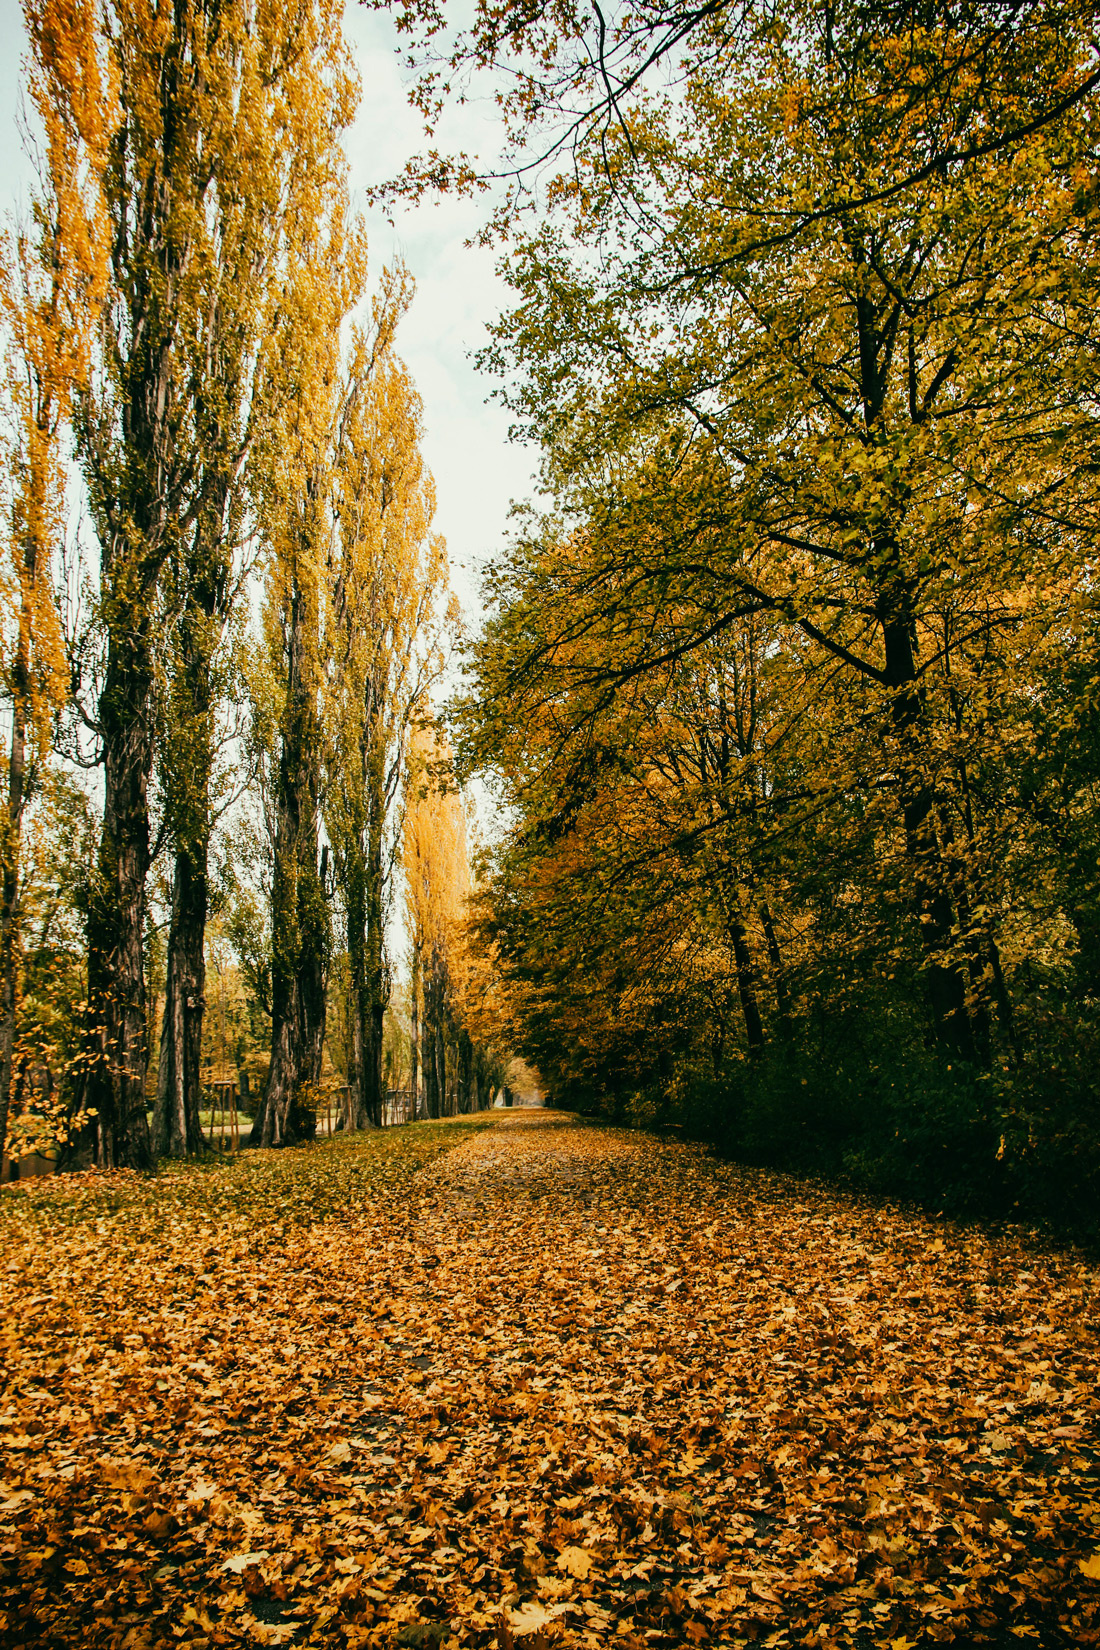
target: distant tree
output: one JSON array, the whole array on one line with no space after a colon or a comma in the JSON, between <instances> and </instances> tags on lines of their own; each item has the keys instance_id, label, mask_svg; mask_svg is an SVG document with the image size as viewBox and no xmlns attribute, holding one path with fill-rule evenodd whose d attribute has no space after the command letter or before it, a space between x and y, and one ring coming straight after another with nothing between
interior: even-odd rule
<instances>
[{"instance_id":1,"label":"distant tree","mask_svg":"<svg viewBox=\"0 0 1100 1650\"><path fill-rule=\"evenodd\" d=\"M379 1126L382 1122L384 1017L390 990L385 935L400 834L395 824L410 726L444 665L446 634L457 616L453 603L446 604L446 563L444 542L431 532L435 490L420 453L421 407L408 375L393 351L394 330L411 293L403 270L383 282L370 332L357 334L348 373L334 469L336 548L330 562L330 588L324 641L328 779L325 788L325 817L344 906L351 1010L348 1127Z\"/></svg>"},{"instance_id":2,"label":"distant tree","mask_svg":"<svg viewBox=\"0 0 1100 1650\"><path fill-rule=\"evenodd\" d=\"M466 811L461 793L454 788L449 749L432 730L422 727L410 745L404 827L404 867L406 887L406 918L411 957L411 1083L416 1097L422 1076L425 1111L429 1118L480 1109L490 1102L491 1079L500 1070L501 1058L492 1036L499 1028L487 1026L478 1004L480 979L470 950L469 907L471 880Z\"/></svg>"}]
</instances>

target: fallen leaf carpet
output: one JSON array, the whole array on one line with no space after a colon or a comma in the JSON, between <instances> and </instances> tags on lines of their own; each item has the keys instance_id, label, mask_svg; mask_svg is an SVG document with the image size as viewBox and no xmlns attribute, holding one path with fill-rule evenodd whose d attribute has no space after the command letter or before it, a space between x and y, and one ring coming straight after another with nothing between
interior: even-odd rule
<instances>
[{"instance_id":1,"label":"fallen leaf carpet","mask_svg":"<svg viewBox=\"0 0 1100 1650\"><path fill-rule=\"evenodd\" d=\"M154 1177L91 1173L18 1185L0 1195L3 1256L0 1529L0 1644L25 1650L270 1645L484 1647L842 1646L918 1650L935 1645L1100 1645L1100 1474L1096 1415L1100 1270L1085 1257L1009 1233L962 1228L779 1175L717 1161L696 1147L535 1112L459 1119L163 1171Z\"/></svg>"}]
</instances>

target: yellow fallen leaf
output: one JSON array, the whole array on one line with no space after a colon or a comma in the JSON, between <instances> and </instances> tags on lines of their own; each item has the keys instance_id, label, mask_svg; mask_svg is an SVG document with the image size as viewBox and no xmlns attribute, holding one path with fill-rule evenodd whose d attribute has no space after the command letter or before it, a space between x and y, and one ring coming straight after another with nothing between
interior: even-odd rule
<instances>
[{"instance_id":1,"label":"yellow fallen leaf","mask_svg":"<svg viewBox=\"0 0 1100 1650\"><path fill-rule=\"evenodd\" d=\"M580 1580L587 1579L591 1566L591 1556L585 1549L575 1546L566 1546L557 1557L557 1566L564 1572Z\"/></svg>"},{"instance_id":2,"label":"yellow fallen leaf","mask_svg":"<svg viewBox=\"0 0 1100 1650\"><path fill-rule=\"evenodd\" d=\"M268 1552L265 1550L234 1555L223 1563L222 1569L241 1575L249 1566L258 1565L269 1557Z\"/></svg>"},{"instance_id":3,"label":"yellow fallen leaf","mask_svg":"<svg viewBox=\"0 0 1100 1650\"><path fill-rule=\"evenodd\" d=\"M537 1577L537 1585L540 1595L552 1601L568 1596L572 1591L572 1581L568 1578L559 1579L548 1575Z\"/></svg>"},{"instance_id":4,"label":"yellow fallen leaf","mask_svg":"<svg viewBox=\"0 0 1100 1650\"><path fill-rule=\"evenodd\" d=\"M1088 1559L1077 1561L1080 1572L1089 1579L1100 1580L1100 1549Z\"/></svg>"},{"instance_id":5,"label":"yellow fallen leaf","mask_svg":"<svg viewBox=\"0 0 1100 1650\"><path fill-rule=\"evenodd\" d=\"M523 1605L519 1610L508 1610L508 1621L513 1633L521 1636L539 1631L549 1625L552 1619L550 1613L537 1603L530 1602Z\"/></svg>"}]
</instances>

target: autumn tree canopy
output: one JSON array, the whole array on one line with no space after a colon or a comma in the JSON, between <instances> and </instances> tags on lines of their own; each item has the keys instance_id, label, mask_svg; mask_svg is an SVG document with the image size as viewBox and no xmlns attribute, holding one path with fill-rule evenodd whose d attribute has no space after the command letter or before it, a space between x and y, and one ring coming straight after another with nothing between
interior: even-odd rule
<instances>
[{"instance_id":1,"label":"autumn tree canopy","mask_svg":"<svg viewBox=\"0 0 1100 1650\"><path fill-rule=\"evenodd\" d=\"M341 144L359 95L336 4L164 9L130 2L76 15L27 0L29 60L45 170L34 222L8 243L3 289L13 401L7 690L13 709L3 911L5 1091L15 1092L23 952L19 938L23 816L51 744L66 782L83 761L103 776L100 848L78 883L88 989L64 1016L64 1069L19 1056L34 1093L59 1091L104 1164L203 1150L201 1113L212 1074L248 1093L257 1144L307 1135L324 1093L348 1129L384 1122L392 1088L434 1116L485 1103L512 1054L523 1054L560 1098L642 1118L685 1121L736 1149L1002 1207L1063 1185L1086 1207L1100 1163L1089 1097L1100 964L1095 659L1097 195L1095 17L1079 0L928 7L863 0L576 8L481 1L464 17L414 3L396 9L429 131L452 96L492 90L504 145L491 177L475 157L429 152L387 187L408 197L446 186L488 191L485 227L513 293L480 361L541 458L547 499L494 554L447 731L434 718L460 636L422 450L423 411L398 349L411 276L370 267ZM73 441L95 540L91 608L53 600L62 547L62 441ZM231 1030L223 967L217 1059L204 1012L208 932L235 957ZM459 783L477 773L502 806L482 836ZM87 841L65 784L45 794Z\"/></svg>"},{"instance_id":2,"label":"autumn tree canopy","mask_svg":"<svg viewBox=\"0 0 1100 1650\"><path fill-rule=\"evenodd\" d=\"M566 74L585 33L579 22L541 13L530 40L500 30L488 55L523 57L511 119L530 156L568 111L568 164L543 183L510 221L505 263L517 298L485 356L526 434L541 444L556 511L524 532L489 576L490 613L459 708L465 762L495 771L514 816L485 909L485 935L508 958L539 1067L555 1064L561 1093L699 1110L718 1131L782 1154L825 1152L891 1151L895 1103L955 1113L983 1183L1038 1174L1044 1134L1081 1127L1092 1024L1095 794L1094 711L1079 665L1095 649L1093 448L1097 383L1094 79L1088 14L1080 9L962 7L927 18L918 8L798 6L618 17L592 74ZM1051 1066L1051 1026L1070 1011L1080 1056ZM665 77L642 59L665 54L671 27L682 29ZM1048 751L1063 749L1057 803ZM876 1098L839 1101L854 1083Z\"/></svg>"},{"instance_id":3,"label":"autumn tree canopy","mask_svg":"<svg viewBox=\"0 0 1100 1650\"><path fill-rule=\"evenodd\" d=\"M0 1136L13 1093L22 1128L108 1167L205 1152L203 1115L228 1063L259 1142L281 1145L309 1133L324 1087L355 1097L338 1111L346 1128L382 1123L386 1014L397 1037L387 925L400 872L406 748L411 727L431 721L431 697L457 621L421 443L420 403L393 339L413 286L402 270L369 276L364 228L352 207L344 140L360 95L337 0L311 0L290 10L263 0L174 8L139 0L76 8L26 0L27 71L40 179L30 218L5 239L0 294L12 415L6 452L5 690L12 712L8 799L0 845ZM56 1038L28 1037L26 989L35 965L23 945L40 893L33 879L40 839L23 840L27 806L39 825L79 809L65 782L85 770L101 816L98 855L74 876L70 935L83 930L82 987L60 971ZM205 1016L209 925L237 953L236 1026L229 1035L224 986L216 1038ZM338 1066L325 1042L333 964L355 978L355 1035ZM74 549L69 523L82 512L89 526Z\"/></svg>"}]
</instances>

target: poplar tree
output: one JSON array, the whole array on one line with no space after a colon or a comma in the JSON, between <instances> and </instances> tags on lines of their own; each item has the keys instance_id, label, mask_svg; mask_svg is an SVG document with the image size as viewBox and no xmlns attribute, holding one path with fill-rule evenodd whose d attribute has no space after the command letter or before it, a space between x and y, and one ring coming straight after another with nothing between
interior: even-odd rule
<instances>
[{"instance_id":1,"label":"poplar tree","mask_svg":"<svg viewBox=\"0 0 1100 1650\"><path fill-rule=\"evenodd\" d=\"M87 917L91 1040L86 1100L95 1113L98 1162L147 1166L153 1153L146 1117L147 1024L143 956L150 835L148 789L153 766L164 569L184 568L176 703L190 724L193 766L186 785L169 783L168 807L176 843L169 997L157 1136L163 1150L195 1148L208 819L206 663L224 606L224 562L235 525L236 493L249 439L249 403L258 350L272 322L273 279L286 276L295 238L317 218L325 157L354 108L354 85L339 32L339 8L324 0L286 10L263 0L200 0L189 6L166 6L155 0L116 0L85 15L95 21L95 49L105 66L101 101L117 97L118 115L102 154L82 131L77 115L82 89L46 47L57 25L53 7L27 1L29 31L44 102L79 140L72 153L49 152L51 188L60 194L73 171L87 170L102 191L109 227L109 278L93 368L75 403L77 450L99 546L101 623L107 652L91 721L104 771L103 831Z\"/></svg>"},{"instance_id":2,"label":"poplar tree","mask_svg":"<svg viewBox=\"0 0 1100 1650\"><path fill-rule=\"evenodd\" d=\"M215 757L219 649L242 586L241 545L251 526L248 485L289 400L302 392L292 365L272 354L285 334L284 294L313 264L330 191L340 194L344 162L338 139L354 115L358 92L340 32L338 7L314 4L289 16L283 6L246 4L220 25L237 40L226 60L226 83L216 113L220 159L211 186L220 229L216 267L210 271L211 313L207 328L207 365L195 415L202 465L201 501L190 527L167 561L164 600L169 619L165 736L161 762L165 811L174 853L165 999L154 1124L154 1147L159 1154L181 1155L203 1149L199 1120L209 851L214 805L210 790Z\"/></svg>"},{"instance_id":3,"label":"poplar tree","mask_svg":"<svg viewBox=\"0 0 1100 1650\"><path fill-rule=\"evenodd\" d=\"M489 1101L489 1075L499 1067L490 1045L474 1037L479 1022L470 1001L473 983L468 927L471 878L465 804L454 784L450 749L431 729L422 726L410 746L406 779L407 797L403 828L407 926L411 955L412 1063L414 1096L422 1073L426 1116L431 1118L478 1109Z\"/></svg>"},{"instance_id":4,"label":"poplar tree","mask_svg":"<svg viewBox=\"0 0 1100 1650\"><path fill-rule=\"evenodd\" d=\"M288 189L296 163L285 149L306 132L337 130L352 109L351 82L342 54L336 9L328 3L299 7L288 20L280 8L245 1L169 7L152 0L117 0L96 13L98 47L119 113L102 159L84 137L74 155L49 154L52 187L60 192L73 162L99 177L109 225L109 278L93 370L76 403L77 450L99 546L100 602L106 654L92 721L103 768L103 830L88 914L89 992L92 1028L87 1099L95 1114L98 1162L146 1167L153 1157L146 1115L147 1024L143 956L150 835L148 790L154 755L157 610L168 560L216 556L233 471L241 461L241 400L247 392L247 361L264 306L264 286L290 193L296 212L309 207L300 190ZM52 7L27 3L32 51L46 100L73 132L79 87L40 46L53 28ZM163 1130L179 1150L190 1140L183 1104L188 1078L171 1081L173 1064L184 1072L195 1032L172 1013L168 1086L175 1094ZM193 1015L201 1011L200 950L177 943L176 994Z\"/></svg>"},{"instance_id":5,"label":"poplar tree","mask_svg":"<svg viewBox=\"0 0 1100 1650\"><path fill-rule=\"evenodd\" d=\"M443 665L445 632L455 621L454 603L445 606L446 564L444 542L431 532L435 490L420 453L421 405L406 371L393 352L393 333L411 292L403 271L385 280L369 334L358 334L349 371L335 463L334 504L337 531L324 651L328 662L325 697L328 754L325 817L344 905L351 1002L348 1127L380 1126L383 1116L383 1023L390 990L385 935L401 833L394 826L409 731Z\"/></svg>"},{"instance_id":6,"label":"poplar tree","mask_svg":"<svg viewBox=\"0 0 1100 1650\"><path fill-rule=\"evenodd\" d=\"M251 1132L252 1144L269 1146L290 1143L307 1131L322 1067L326 1011L326 989L332 939L330 903L333 890L328 845L320 840L325 744L323 642L328 571L333 553L333 493L341 423L345 413L340 329L364 292L367 244L360 225L349 217L344 178L331 182L323 230L288 286L271 358L274 382L293 386L292 396L280 396L280 415L270 421L256 469L257 520L265 550L263 640L257 671L258 738L266 757L273 857L270 909L271 1057L262 1103Z\"/></svg>"},{"instance_id":7,"label":"poplar tree","mask_svg":"<svg viewBox=\"0 0 1100 1650\"><path fill-rule=\"evenodd\" d=\"M0 312L5 334L4 379L11 416L7 462L6 538L11 570L3 586L5 629L10 648L4 671L11 721L6 808L0 821L0 1150L6 1141L20 968L20 855L24 814L51 742L53 716L68 697L68 671L64 639L54 598L51 565L65 539L64 440L75 394L87 385L94 330L107 287L107 224L102 185L107 148L119 116L94 8L40 8L27 4L23 13L32 46L28 90L42 132L43 152L31 224L8 232L0 250Z\"/></svg>"}]
</instances>

